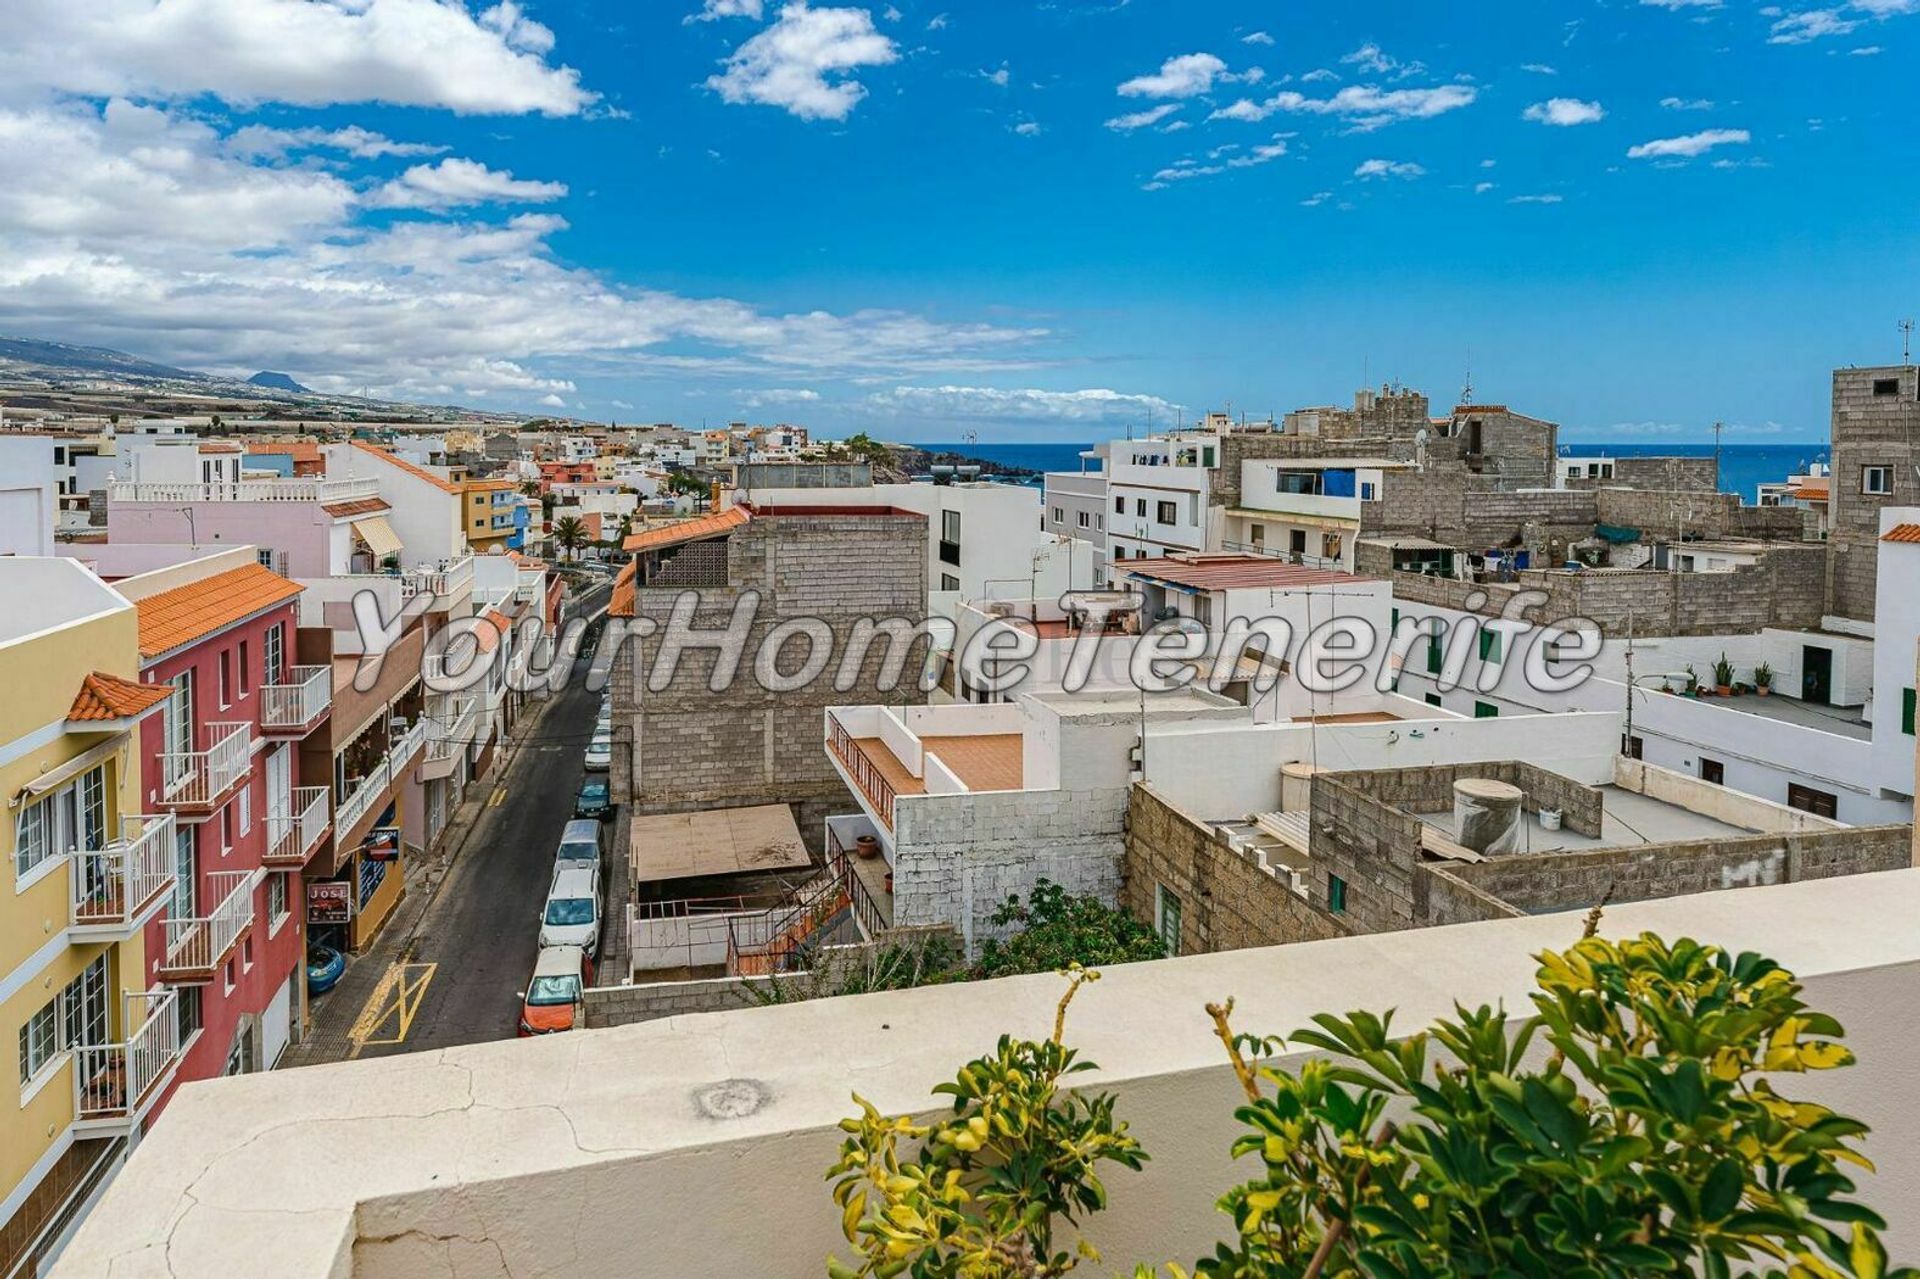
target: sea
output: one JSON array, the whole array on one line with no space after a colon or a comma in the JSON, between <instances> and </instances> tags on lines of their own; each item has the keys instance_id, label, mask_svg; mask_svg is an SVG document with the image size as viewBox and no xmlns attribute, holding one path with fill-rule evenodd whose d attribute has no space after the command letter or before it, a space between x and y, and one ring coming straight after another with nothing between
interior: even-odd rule
<instances>
[{"instance_id":1,"label":"sea","mask_svg":"<svg viewBox=\"0 0 1920 1279\"><path fill-rule=\"evenodd\" d=\"M1810 463L1830 461L1830 446L1824 442L1735 444L1721 446L1720 490L1737 494L1750 503L1754 501L1758 484L1785 480L1791 475L1805 473ZM1094 446L1088 443L936 443L919 446L1034 471L1078 471L1083 467L1079 453ZM1712 456L1716 448L1710 444L1623 443L1593 443L1565 444L1560 448L1564 457Z\"/></svg>"}]
</instances>

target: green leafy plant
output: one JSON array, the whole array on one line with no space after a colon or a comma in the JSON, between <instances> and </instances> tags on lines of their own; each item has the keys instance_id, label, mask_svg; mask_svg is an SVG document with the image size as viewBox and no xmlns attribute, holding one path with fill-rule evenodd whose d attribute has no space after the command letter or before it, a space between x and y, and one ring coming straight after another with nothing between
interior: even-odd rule
<instances>
[{"instance_id":1,"label":"green leafy plant","mask_svg":"<svg viewBox=\"0 0 1920 1279\"><path fill-rule=\"evenodd\" d=\"M1770 689L1774 681L1775 673L1770 664L1764 662L1754 668L1754 686L1759 689Z\"/></svg>"},{"instance_id":2,"label":"green leafy plant","mask_svg":"<svg viewBox=\"0 0 1920 1279\"><path fill-rule=\"evenodd\" d=\"M1017 894L1009 897L990 919L997 929L1019 924L1019 931L1004 941L990 939L983 943L979 959L968 976L982 978L1060 970L1075 964L1092 967L1165 958L1166 944L1159 934L1123 911L1106 907L1093 897L1071 895L1062 887L1041 877L1024 904Z\"/></svg>"},{"instance_id":3,"label":"green leafy plant","mask_svg":"<svg viewBox=\"0 0 1920 1279\"><path fill-rule=\"evenodd\" d=\"M578 516L566 515L554 521L551 531L551 535L555 543L566 557L570 558L589 540L587 528L584 520Z\"/></svg>"},{"instance_id":4,"label":"green leafy plant","mask_svg":"<svg viewBox=\"0 0 1920 1279\"><path fill-rule=\"evenodd\" d=\"M1724 651L1714 665L1714 677L1716 686L1723 691L1729 688L1733 684L1734 673L1733 666Z\"/></svg>"},{"instance_id":5,"label":"green leafy plant","mask_svg":"<svg viewBox=\"0 0 1920 1279\"><path fill-rule=\"evenodd\" d=\"M1839 1024L1805 1005L1794 977L1767 958L1647 935L1614 943L1588 936L1565 952L1540 955L1532 1020L1482 1006L1395 1040L1388 1015L1319 1016L1289 1042L1326 1053L1291 1071L1249 1064L1282 1044L1232 1033L1230 1003L1209 1009L1247 1097L1234 1155L1257 1157L1265 1171L1220 1200L1238 1235L1195 1268L1206 1279L1493 1279L1630 1279L1658 1275L1800 1279L1916 1279L1920 1271L1888 1268L1877 1215L1856 1200L1844 1165L1871 1168L1855 1146L1865 1127L1848 1116L1777 1093L1771 1078L1850 1064ZM1530 1067L1528 1048L1537 1035L1552 1051L1541 1068Z\"/></svg>"},{"instance_id":6,"label":"green leafy plant","mask_svg":"<svg viewBox=\"0 0 1920 1279\"><path fill-rule=\"evenodd\" d=\"M1055 1238L1058 1223L1074 1228L1083 1217L1106 1207L1107 1193L1099 1171L1103 1163L1138 1170L1148 1157L1116 1115L1111 1096L1086 1097L1061 1088L1066 1077L1094 1068L1062 1043L1068 1007L1081 986L1098 978L1097 972L1076 967L1064 973L1070 983L1057 1008L1052 1036L1038 1043L1003 1036L992 1053L963 1066L955 1080L933 1090L954 1100L952 1117L929 1125L883 1114L856 1094L861 1114L843 1121L842 1156L828 1173L856 1265L831 1257L826 1266L832 1279L909 1275L917 1279L1038 1279L1065 1274L1099 1254L1083 1236L1062 1247Z\"/></svg>"}]
</instances>

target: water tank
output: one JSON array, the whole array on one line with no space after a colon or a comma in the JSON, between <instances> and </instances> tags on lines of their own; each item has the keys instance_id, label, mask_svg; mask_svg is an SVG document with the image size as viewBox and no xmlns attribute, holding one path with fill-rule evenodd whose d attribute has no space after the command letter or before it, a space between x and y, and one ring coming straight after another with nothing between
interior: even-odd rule
<instances>
[{"instance_id":1,"label":"water tank","mask_svg":"<svg viewBox=\"0 0 1920 1279\"><path fill-rule=\"evenodd\" d=\"M1310 809L1311 791L1311 780L1319 770L1312 764L1305 762L1294 762L1283 765L1281 772L1281 795L1280 812L1305 812Z\"/></svg>"},{"instance_id":2,"label":"water tank","mask_svg":"<svg viewBox=\"0 0 1920 1279\"><path fill-rule=\"evenodd\" d=\"M1454 785L1454 812L1457 841L1469 849L1487 856L1501 856L1517 851L1523 800L1523 793L1515 786L1497 781L1473 778L1456 781Z\"/></svg>"}]
</instances>

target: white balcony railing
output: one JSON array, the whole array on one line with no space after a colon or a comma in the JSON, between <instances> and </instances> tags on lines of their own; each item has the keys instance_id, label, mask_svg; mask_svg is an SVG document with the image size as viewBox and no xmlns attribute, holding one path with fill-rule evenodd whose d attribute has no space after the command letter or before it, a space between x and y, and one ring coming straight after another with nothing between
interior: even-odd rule
<instances>
[{"instance_id":1,"label":"white balcony railing","mask_svg":"<svg viewBox=\"0 0 1920 1279\"><path fill-rule=\"evenodd\" d=\"M163 803L180 806L207 806L219 799L244 776L251 763L251 725L246 723L213 723L206 726L211 743L206 750L190 752L164 752L160 755Z\"/></svg>"},{"instance_id":2,"label":"white balcony railing","mask_svg":"<svg viewBox=\"0 0 1920 1279\"><path fill-rule=\"evenodd\" d=\"M470 589L473 578L473 557L469 554L447 562L439 567L407 570L401 574L403 598L425 593L440 598L450 598Z\"/></svg>"},{"instance_id":3,"label":"white balcony railing","mask_svg":"<svg viewBox=\"0 0 1920 1279\"><path fill-rule=\"evenodd\" d=\"M133 925L149 905L172 892L175 884L175 820L172 814L123 818L121 836L100 849L72 851L69 860L73 924L78 929L118 928Z\"/></svg>"},{"instance_id":4,"label":"white balcony railing","mask_svg":"<svg viewBox=\"0 0 1920 1279\"><path fill-rule=\"evenodd\" d=\"M379 497L378 481L372 478L332 479L308 478L284 478L210 483L189 483L114 481L108 485L110 502L154 502L177 503L216 502L334 502Z\"/></svg>"},{"instance_id":5,"label":"white balcony railing","mask_svg":"<svg viewBox=\"0 0 1920 1279\"><path fill-rule=\"evenodd\" d=\"M161 977L205 978L224 960L253 919L253 873L249 871L226 871L207 875L210 891L221 895L214 909L205 916L165 920L165 953L161 965Z\"/></svg>"},{"instance_id":6,"label":"white balcony railing","mask_svg":"<svg viewBox=\"0 0 1920 1279\"><path fill-rule=\"evenodd\" d=\"M301 866L312 854L327 832L330 822L329 792L326 786L294 789L291 798L291 814L286 816L271 816L267 819L268 846L262 860L273 866Z\"/></svg>"},{"instance_id":7,"label":"white balcony railing","mask_svg":"<svg viewBox=\"0 0 1920 1279\"><path fill-rule=\"evenodd\" d=\"M451 697L438 717L429 717L436 729L425 743L425 760L434 763L441 763L457 758L471 742L480 699L474 695Z\"/></svg>"},{"instance_id":8,"label":"white balcony railing","mask_svg":"<svg viewBox=\"0 0 1920 1279\"><path fill-rule=\"evenodd\" d=\"M522 569L516 576L515 596L521 603L529 603L541 597L545 576L545 569Z\"/></svg>"},{"instance_id":9,"label":"white balcony railing","mask_svg":"<svg viewBox=\"0 0 1920 1279\"><path fill-rule=\"evenodd\" d=\"M166 1076L176 1067L181 1055L176 991L129 992L124 1017L130 1022L137 1006L145 1016L122 1043L74 1046L73 1069L76 1119L82 1122L134 1121L157 1094Z\"/></svg>"},{"instance_id":10,"label":"white balcony railing","mask_svg":"<svg viewBox=\"0 0 1920 1279\"><path fill-rule=\"evenodd\" d=\"M425 745L428 737L426 721L415 724L393 741L387 755L364 776L349 795L337 808L335 815L336 831L342 834L350 831L397 782Z\"/></svg>"},{"instance_id":11,"label":"white balcony railing","mask_svg":"<svg viewBox=\"0 0 1920 1279\"><path fill-rule=\"evenodd\" d=\"M329 708L332 693L331 670L330 666L298 666L288 672L288 683L265 685L262 690L261 727L265 730L303 729L315 723Z\"/></svg>"}]
</instances>

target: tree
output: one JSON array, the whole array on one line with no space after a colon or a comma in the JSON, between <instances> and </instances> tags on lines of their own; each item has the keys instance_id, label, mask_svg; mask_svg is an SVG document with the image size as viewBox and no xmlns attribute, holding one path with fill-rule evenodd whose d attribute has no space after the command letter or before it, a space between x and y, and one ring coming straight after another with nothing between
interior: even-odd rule
<instances>
[{"instance_id":1,"label":"tree","mask_svg":"<svg viewBox=\"0 0 1920 1279\"><path fill-rule=\"evenodd\" d=\"M1293 1071L1248 1065L1247 1055L1272 1056L1280 1042L1232 1034L1229 1003L1208 1008L1247 1096L1235 1156L1256 1155L1266 1170L1219 1201L1239 1234L1195 1268L1205 1279L1450 1279L1481 1275L1533 1279L1759 1275L1812 1279L1872 1279L1920 1272L1888 1270L1879 1217L1856 1200L1842 1164L1871 1168L1854 1146L1866 1127L1825 1107L1779 1095L1769 1077L1851 1064L1835 1020L1808 1008L1792 975L1764 957L1646 935L1617 943L1587 937L1563 954L1540 954L1532 1020L1481 1006L1404 1039L1390 1036L1391 1015L1319 1016L1289 1042L1326 1053ZM1553 1049L1542 1069L1529 1068L1527 1048L1537 1034Z\"/></svg>"},{"instance_id":2,"label":"tree","mask_svg":"<svg viewBox=\"0 0 1920 1279\"><path fill-rule=\"evenodd\" d=\"M1055 1229L1106 1207L1107 1194L1097 1166L1107 1162L1138 1171L1148 1156L1117 1117L1111 1096L1086 1097L1060 1088L1066 1076L1095 1068L1062 1043L1068 1006L1081 986L1099 975L1076 967L1066 973L1070 986L1058 1004L1051 1038L1038 1043L1002 1036L993 1052L961 1068L955 1080L932 1090L953 1098L953 1118L930 1126L884 1115L856 1094L861 1113L839 1125L849 1135L830 1173L845 1236L861 1260L856 1267L830 1257L827 1268L831 1279L909 1275L930 1279L1037 1279L1064 1274L1099 1253L1083 1238L1070 1250L1055 1245ZM921 1143L912 1154L902 1150L905 1143Z\"/></svg>"},{"instance_id":3,"label":"tree","mask_svg":"<svg viewBox=\"0 0 1920 1279\"><path fill-rule=\"evenodd\" d=\"M1124 912L1106 907L1093 897L1069 895L1062 887L1043 878L1036 881L1031 897L1024 905L1017 895L1010 896L990 919L998 929L1016 923L1022 928L1006 941L990 940L984 942L979 960L968 976L982 978L1062 970L1073 964L1095 967L1164 958L1167 950L1162 937Z\"/></svg>"},{"instance_id":4,"label":"tree","mask_svg":"<svg viewBox=\"0 0 1920 1279\"><path fill-rule=\"evenodd\" d=\"M589 540L585 523L579 516L567 515L555 520L551 531L554 542L568 559L574 558L574 553Z\"/></svg>"}]
</instances>

